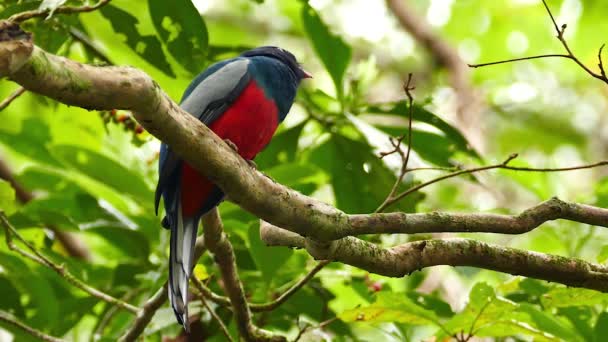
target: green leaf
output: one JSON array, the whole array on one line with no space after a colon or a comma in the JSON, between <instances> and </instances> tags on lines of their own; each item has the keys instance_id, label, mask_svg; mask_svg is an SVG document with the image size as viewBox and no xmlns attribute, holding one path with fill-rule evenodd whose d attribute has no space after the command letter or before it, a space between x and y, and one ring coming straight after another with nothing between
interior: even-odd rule
<instances>
[{"instance_id":1,"label":"green leaf","mask_svg":"<svg viewBox=\"0 0 608 342\"><path fill-rule=\"evenodd\" d=\"M277 272L287 261L294 253L292 249L285 247L268 247L260 240L260 229L258 223L254 223L250 227L248 232L249 248L252 257L256 265L261 272L266 281L270 283Z\"/></svg>"},{"instance_id":2,"label":"green leaf","mask_svg":"<svg viewBox=\"0 0 608 342\"><path fill-rule=\"evenodd\" d=\"M469 295L469 302L463 311L454 316L451 320L446 323L445 328L452 334L462 331L475 333L475 329L489 324L496 323L505 315L512 312L516 308L516 304L505 299L499 299L495 294L493 289L485 283L479 283L474 286Z\"/></svg>"},{"instance_id":3,"label":"green leaf","mask_svg":"<svg viewBox=\"0 0 608 342\"><path fill-rule=\"evenodd\" d=\"M26 264L19 258L13 255L0 252L0 265L7 277L18 291L23 294L27 294L29 298L28 302L23 304L28 316L26 323L35 328L49 328L55 325L58 319L59 309L57 299L53 290L48 281L37 272Z\"/></svg>"},{"instance_id":4,"label":"green leaf","mask_svg":"<svg viewBox=\"0 0 608 342\"><path fill-rule=\"evenodd\" d=\"M100 300L94 297L89 296L85 297L71 297L63 299L59 302L60 314L61 319L57 323L56 325L52 327L51 333L56 336L63 336L69 331L88 314L94 314L93 309L96 303L98 303Z\"/></svg>"},{"instance_id":5,"label":"green leaf","mask_svg":"<svg viewBox=\"0 0 608 342\"><path fill-rule=\"evenodd\" d=\"M52 139L48 124L38 118L25 118L22 123L20 132L15 132L9 129L4 130L4 127L0 126L0 142L12 150L30 158L37 162L60 167L60 163L50 155L47 145Z\"/></svg>"},{"instance_id":6,"label":"green leaf","mask_svg":"<svg viewBox=\"0 0 608 342\"><path fill-rule=\"evenodd\" d=\"M138 19L129 13L119 8L112 5L106 5L100 9L101 14L110 21L112 27L116 34L124 34L127 39L126 44L135 52L151 64L166 74L172 77L176 76L167 60L165 55L162 49L161 44L157 37L153 35L141 35L137 29Z\"/></svg>"},{"instance_id":7,"label":"green leaf","mask_svg":"<svg viewBox=\"0 0 608 342\"><path fill-rule=\"evenodd\" d=\"M418 105L414 104L412 115L413 120L428 124L436 128L442 132L447 140L454 146L450 150L460 151L478 159L482 159L474 149L473 149L462 133L456 128L452 126L435 114ZM369 107L360 110L361 113L380 114L396 115L408 119L409 107L408 102L404 101L400 101L392 104L373 105ZM404 122L404 128L399 135L406 133L407 122ZM378 124L379 128L385 130L391 128Z\"/></svg>"},{"instance_id":8,"label":"green leaf","mask_svg":"<svg viewBox=\"0 0 608 342\"><path fill-rule=\"evenodd\" d=\"M16 199L15 195L15 191L12 187L7 181L0 179L0 211L4 211L6 215L11 215L15 211L16 207L15 201Z\"/></svg>"},{"instance_id":9,"label":"green leaf","mask_svg":"<svg viewBox=\"0 0 608 342\"><path fill-rule=\"evenodd\" d=\"M53 156L62 161L65 165L78 171L97 181L113 188L119 193L127 194L137 199L144 201L149 201L152 197L152 191L139 174L133 172L117 162L107 157L96 152L69 145L58 145L52 147L51 152Z\"/></svg>"},{"instance_id":10,"label":"green leaf","mask_svg":"<svg viewBox=\"0 0 608 342\"><path fill-rule=\"evenodd\" d=\"M101 224L94 227L91 227L84 230L85 232L97 235L101 237L108 242L111 247L120 250L126 257L131 258L136 261L145 262L150 252L150 247L149 242L141 232L120 226L111 226L107 224Z\"/></svg>"},{"instance_id":11,"label":"green leaf","mask_svg":"<svg viewBox=\"0 0 608 342\"><path fill-rule=\"evenodd\" d=\"M327 177L316 167L310 164L292 163L279 163L277 166L265 171L266 174L277 182L296 190L306 195L310 195L321 186L325 183Z\"/></svg>"},{"instance_id":12,"label":"green leaf","mask_svg":"<svg viewBox=\"0 0 608 342\"><path fill-rule=\"evenodd\" d=\"M476 336L487 337L503 337L521 334L531 336L540 341L552 341L556 340L553 336L543 333L543 329L537 329L534 318L530 317L528 313L521 311L519 305L504 298L496 296L494 289L484 283L478 283L472 289L469 296L469 302L463 311L457 314L444 325L444 330L438 332L437 337L441 339L464 331L465 335L470 333ZM550 328L554 327L543 321L540 316L536 318ZM538 312L529 310L534 313Z\"/></svg>"},{"instance_id":13,"label":"green leaf","mask_svg":"<svg viewBox=\"0 0 608 342\"><path fill-rule=\"evenodd\" d=\"M24 29L32 33L37 45L45 50L45 51L53 53L58 53L61 47L69 40L70 36L69 28L73 26L80 26L76 16L64 16L60 18L56 17L48 18L43 21L26 22L23 26ZM48 16L52 15L51 11Z\"/></svg>"},{"instance_id":14,"label":"green leaf","mask_svg":"<svg viewBox=\"0 0 608 342\"><path fill-rule=\"evenodd\" d=\"M255 161L259 169L263 170L284 163L293 162L296 158L296 153L299 139L306 122L301 123L288 129L283 130L277 133L272 139L268 146L256 157Z\"/></svg>"},{"instance_id":15,"label":"green leaf","mask_svg":"<svg viewBox=\"0 0 608 342\"><path fill-rule=\"evenodd\" d=\"M208 44L208 35L206 26L201 16L190 0L176 0L171 2L163 0L148 0L149 10L152 21L157 32L171 54L185 69L195 74L201 71L203 65L205 60L205 54Z\"/></svg>"},{"instance_id":16,"label":"green leaf","mask_svg":"<svg viewBox=\"0 0 608 342\"><path fill-rule=\"evenodd\" d=\"M608 294L607 294L592 290L580 288L574 288L558 287L541 296L541 301L544 308L555 308L575 306L587 306L608 303Z\"/></svg>"},{"instance_id":17,"label":"green leaf","mask_svg":"<svg viewBox=\"0 0 608 342\"><path fill-rule=\"evenodd\" d=\"M441 324L437 316L434 311L426 309L410 300L407 295L403 293L379 292L376 296L376 301L371 305L342 312L338 317L345 322L368 322L372 323L387 322L393 323L396 322L405 323L413 325L429 325L440 326Z\"/></svg>"},{"instance_id":18,"label":"green leaf","mask_svg":"<svg viewBox=\"0 0 608 342\"><path fill-rule=\"evenodd\" d=\"M596 204L598 206L603 208L608 207L608 177L606 177L599 181L599 182L596 187L596 191L595 189L597 199Z\"/></svg>"},{"instance_id":19,"label":"green leaf","mask_svg":"<svg viewBox=\"0 0 608 342\"><path fill-rule=\"evenodd\" d=\"M585 341L593 341L593 332L592 319L595 318L596 314L593 306L587 307L581 306L583 307L570 307L560 308L557 312L559 315L564 317L569 320L574 328L576 329L577 333L581 335Z\"/></svg>"},{"instance_id":20,"label":"green leaf","mask_svg":"<svg viewBox=\"0 0 608 342\"><path fill-rule=\"evenodd\" d=\"M432 310L437 316L442 317L452 317L454 314L449 304L444 301L436 296L411 291L406 293L409 299L421 306L429 310Z\"/></svg>"},{"instance_id":21,"label":"green leaf","mask_svg":"<svg viewBox=\"0 0 608 342\"><path fill-rule=\"evenodd\" d=\"M93 222L100 221L118 224L122 223L104 209L99 206L97 199L86 193L81 192L73 193L66 192L64 193L59 192L49 196L34 199L21 208L22 209L18 212L29 220L18 221L14 224L18 227L49 225L53 225L58 228L66 230L79 230L79 224L87 224Z\"/></svg>"},{"instance_id":22,"label":"green leaf","mask_svg":"<svg viewBox=\"0 0 608 342\"><path fill-rule=\"evenodd\" d=\"M344 75L351 58L351 47L344 42L339 36L332 33L329 28L321 19L318 14L313 8L306 4L302 10L302 16L304 27L316 53L331 76L337 91L338 97L342 99L344 90L343 81Z\"/></svg>"},{"instance_id":23,"label":"green leaf","mask_svg":"<svg viewBox=\"0 0 608 342\"><path fill-rule=\"evenodd\" d=\"M595 325L594 330L594 337L593 341L596 342L600 342L605 341L607 336L608 336L608 312L602 312L599 316Z\"/></svg>"},{"instance_id":24,"label":"green leaf","mask_svg":"<svg viewBox=\"0 0 608 342\"><path fill-rule=\"evenodd\" d=\"M367 213L372 212L382 203L394 184L396 177L372 151L370 146L366 143L354 140L334 133L330 139L311 152L310 162L327 172L330 176L336 203L339 208L349 213ZM420 196L410 196L390 208L407 212L414 212L415 204L420 200Z\"/></svg>"},{"instance_id":25,"label":"green leaf","mask_svg":"<svg viewBox=\"0 0 608 342\"><path fill-rule=\"evenodd\" d=\"M0 291L3 295L0 298L0 308L5 311L9 312L13 312L16 316L21 318L25 317L25 312L20 300L21 295L20 294L16 287L12 284L10 279L3 274L0 278Z\"/></svg>"},{"instance_id":26,"label":"green leaf","mask_svg":"<svg viewBox=\"0 0 608 342\"><path fill-rule=\"evenodd\" d=\"M525 303L520 306L521 311L528 314L536 327L542 331L567 341L584 341L584 339L566 320L560 319L554 315L544 312L529 304L525 304Z\"/></svg>"},{"instance_id":27,"label":"green leaf","mask_svg":"<svg viewBox=\"0 0 608 342\"><path fill-rule=\"evenodd\" d=\"M420 130L416 129L412 129L412 150L416 152L421 158L435 165L450 166L454 165L452 159L459 150L455 143L443 135ZM364 135L370 144L379 142L378 135L372 133L376 128L369 126L369 123L351 115L347 115L348 118L360 132ZM388 142L389 136L394 137L398 137L407 134L407 128L403 127L387 126L378 126L377 128L389 135L384 137L384 142ZM407 139L403 143L403 148L407 149ZM376 147L381 145L377 143Z\"/></svg>"},{"instance_id":28,"label":"green leaf","mask_svg":"<svg viewBox=\"0 0 608 342\"><path fill-rule=\"evenodd\" d=\"M39 0L3 0L0 4L0 18L5 19L17 13L38 9L39 5Z\"/></svg>"},{"instance_id":29,"label":"green leaf","mask_svg":"<svg viewBox=\"0 0 608 342\"><path fill-rule=\"evenodd\" d=\"M599 253L597 257L597 262L600 263L605 263L608 258L608 246L603 246Z\"/></svg>"}]
</instances>

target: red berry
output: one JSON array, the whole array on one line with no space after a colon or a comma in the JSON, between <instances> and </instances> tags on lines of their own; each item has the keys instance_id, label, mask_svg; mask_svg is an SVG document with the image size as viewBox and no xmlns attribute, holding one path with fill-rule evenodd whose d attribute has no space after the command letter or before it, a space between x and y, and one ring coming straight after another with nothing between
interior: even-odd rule
<instances>
[{"instance_id":1,"label":"red berry","mask_svg":"<svg viewBox=\"0 0 608 342\"><path fill-rule=\"evenodd\" d=\"M142 126L141 125L137 125L135 128L135 133L137 134L141 134L144 130Z\"/></svg>"},{"instance_id":2,"label":"red berry","mask_svg":"<svg viewBox=\"0 0 608 342\"><path fill-rule=\"evenodd\" d=\"M124 114L122 114L118 116L116 120L119 122L123 122L127 120L128 116Z\"/></svg>"},{"instance_id":3,"label":"red berry","mask_svg":"<svg viewBox=\"0 0 608 342\"><path fill-rule=\"evenodd\" d=\"M382 283L378 282L374 282L370 287L370 291L371 290L374 292L378 292L382 290Z\"/></svg>"},{"instance_id":4,"label":"red berry","mask_svg":"<svg viewBox=\"0 0 608 342\"><path fill-rule=\"evenodd\" d=\"M116 109L112 109L110 112L111 117L112 116L115 116L117 112L117 110Z\"/></svg>"}]
</instances>

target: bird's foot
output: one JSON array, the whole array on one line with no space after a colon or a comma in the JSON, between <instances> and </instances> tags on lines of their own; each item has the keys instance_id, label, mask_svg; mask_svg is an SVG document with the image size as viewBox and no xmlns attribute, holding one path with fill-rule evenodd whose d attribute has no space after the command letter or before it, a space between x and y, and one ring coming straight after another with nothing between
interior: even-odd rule
<instances>
[{"instance_id":1,"label":"bird's foot","mask_svg":"<svg viewBox=\"0 0 608 342\"><path fill-rule=\"evenodd\" d=\"M236 144L234 144L231 140L227 139L224 139L224 141L230 148L236 152L238 152L238 148Z\"/></svg>"}]
</instances>

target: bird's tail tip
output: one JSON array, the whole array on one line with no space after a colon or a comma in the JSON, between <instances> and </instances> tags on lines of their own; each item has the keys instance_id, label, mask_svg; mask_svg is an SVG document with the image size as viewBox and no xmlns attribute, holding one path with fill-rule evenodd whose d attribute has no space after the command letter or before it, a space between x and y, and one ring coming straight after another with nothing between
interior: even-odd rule
<instances>
[{"instance_id":1,"label":"bird's tail tip","mask_svg":"<svg viewBox=\"0 0 608 342\"><path fill-rule=\"evenodd\" d=\"M177 320L184 328L187 332L189 331L188 316L188 291L189 279L192 272L193 264L194 247L197 234L198 219L182 217L180 207L179 209L176 222L172 222L171 229L170 262L169 280L168 293L171 305L174 311Z\"/></svg>"},{"instance_id":2,"label":"bird's tail tip","mask_svg":"<svg viewBox=\"0 0 608 342\"><path fill-rule=\"evenodd\" d=\"M189 326L188 311L187 303L183 303L183 301L178 297L172 295L170 287L169 290L169 298L176 318L179 324L182 325L186 333L190 332Z\"/></svg>"}]
</instances>

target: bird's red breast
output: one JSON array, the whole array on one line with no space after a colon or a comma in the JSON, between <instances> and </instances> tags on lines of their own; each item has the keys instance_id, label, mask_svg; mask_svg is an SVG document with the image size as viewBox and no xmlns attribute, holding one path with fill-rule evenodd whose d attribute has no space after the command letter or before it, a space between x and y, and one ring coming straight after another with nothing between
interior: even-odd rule
<instances>
[{"instance_id":1,"label":"bird's red breast","mask_svg":"<svg viewBox=\"0 0 608 342\"><path fill-rule=\"evenodd\" d=\"M228 139L236 145L241 156L248 160L252 159L269 143L278 125L278 110L274 101L266 96L263 89L253 79L235 101L224 113L208 127L222 139ZM201 175L184 161L182 168L181 187L181 194L182 214L189 216L198 213L211 193L214 186L207 178Z\"/></svg>"}]
</instances>

